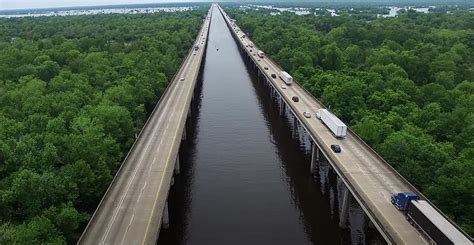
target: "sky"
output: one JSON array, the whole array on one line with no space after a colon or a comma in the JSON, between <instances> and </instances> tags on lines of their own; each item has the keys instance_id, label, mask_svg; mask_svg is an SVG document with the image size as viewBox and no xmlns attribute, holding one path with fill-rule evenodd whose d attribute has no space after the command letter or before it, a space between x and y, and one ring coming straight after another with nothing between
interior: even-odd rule
<instances>
[{"instance_id":1,"label":"sky","mask_svg":"<svg viewBox=\"0 0 474 245\"><path fill-rule=\"evenodd\" d=\"M56 7L86 6L103 5L128 4L134 4L157 3L180 2L192 2L197 0L0 0L0 10L19 9L43 8Z\"/></svg>"}]
</instances>

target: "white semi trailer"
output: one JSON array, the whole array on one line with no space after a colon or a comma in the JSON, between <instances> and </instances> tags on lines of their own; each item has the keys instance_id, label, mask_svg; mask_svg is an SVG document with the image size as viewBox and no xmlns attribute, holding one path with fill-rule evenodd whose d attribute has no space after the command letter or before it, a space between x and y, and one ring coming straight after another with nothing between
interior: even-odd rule
<instances>
[{"instance_id":1,"label":"white semi trailer","mask_svg":"<svg viewBox=\"0 0 474 245\"><path fill-rule=\"evenodd\" d=\"M336 137L341 138L346 136L347 132L347 126L338 118L326 109L319 109L316 114L317 118L321 120L332 132Z\"/></svg>"},{"instance_id":2,"label":"white semi trailer","mask_svg":"<svg viewBox=\"0 0 474 245\"><path fill-rule=\"evenodd\" d=\"M282 71L279 76L281 80L282 79L287 85L291 85L293 81L293 80L292 76L287 73L288 72Z\"/></svg>"}]
</instances>

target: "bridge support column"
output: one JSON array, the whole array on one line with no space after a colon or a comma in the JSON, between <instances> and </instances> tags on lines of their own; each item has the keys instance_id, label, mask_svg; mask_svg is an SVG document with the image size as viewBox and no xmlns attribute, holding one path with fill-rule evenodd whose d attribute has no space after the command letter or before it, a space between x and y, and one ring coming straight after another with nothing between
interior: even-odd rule
<instances>
[{"instance_id":1,"label":"bridge support column","mask_svg":"<svg viewBox=\"0 0 474 245\"><path fill-rule=\"evenodd\" d=\"M191 117L192 116L191 107L189 107L188 113L188 117Z\"/></svg>"},{"instance_id":2,"label":"bridge support column","mask_svg":"<svg viewBox=\"0 0 474 245\"><path fill-rule=\"evenodd\" d=\"M297 137L298 127L298 121L296 117L297 116L294 116L293 121L293 126L292 137L295 138Z\"/></svg>"},{"instance_id":3,"label":"bridge support column","mask_svg":"<svg viewBox=\"0 0 474 245\"><path fill-rule=\"evenodd\" d=\"M351 199L351 195L348 189L346 187L344 191L343 198L341 208L339 226L342 228L347 228L347 221L350 203Z\"/></svg>"},{"instance_id":4,"label":"bridge support column","mask_svg":"<svg viewBox=\"0 0 474 245\"><path fill-rule=\"evenodd\" d=\"M318 147L314 141L311 145L312 148L311 153L311 161L310 170L311 174L314 174L316 171L316 167L319 162L319 156L320 152Z\"/></svg>"},{"instance_id":5,"label":"bridge support column","mask_svg":"<svg viewBox=\"0 0 474 245\"><path fill-rule=\"evenodd\" d=\"M182 138L182 140L186 140L187 139L186 126L184 126Z\"/></svg>"},{"instance_id":6,"label":"bridge support column","mask_svg":"<svg viewBox=\"0 0 474 245\"><path fill-rule=\"evenodd\" d=\"M175 164L174 173L176 175L180 173L180 166L179 155L178 153Z\"/></svg>"},{"instance_id":7,"label":"bridge support column","mask_svg":"<svg viewBox=\"0 0 474 245\"><path fill-rule=\"evenodd\" d=\"M284 103L283 98L280 98L280 115L283 116L285 112L285 101Z\"/></svg>"},{"instance_id":8,"label":"bridge support column","mask_svg":"<svg viewBox=\"0 0 474 245\"><path fill-rule=\"evenodd\" d=\"M165 204L162 217L162 228L167 229L168 229L170 224L169 223L169 218L168 205L168 201L166 201Z\"/></svg>"},{"instance_id":9,"label":"bridge support column","mask_svg":"<svg viewBox=\"0 0 474 245\"><path fill-rule=\"evenodd\" d=\"M170 185L173 186L174 184L174 176L173 178L172 176Z\"/></svg>"}]
</instances>

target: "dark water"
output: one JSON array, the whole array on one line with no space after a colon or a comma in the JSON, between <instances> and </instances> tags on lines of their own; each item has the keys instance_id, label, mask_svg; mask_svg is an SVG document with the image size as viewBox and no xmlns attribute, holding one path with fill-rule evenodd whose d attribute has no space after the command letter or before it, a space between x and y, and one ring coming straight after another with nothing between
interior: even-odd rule
<instances>
[{"instance_id":1,"label":"dark water","mask_svg":"<svg viewBox=\"0 0 474 245\"><path fill-rule=\"evenodd\" d=\"M200 96L194 101L193 116L188 122L188 140L182 143L180 155L182 173L176 177L169 196L170 218L170 229L161 231L158 244L329 244L366 243L365 234L362 228L340 229L338 225L337 196L337 180L328 165L323 163L314 177L309 171L308 141L301 130L298 139L293 139L291 118L281 118L276 104L269 95L269 89L260 83L250 65L246 64L220 13L215 9L213 15L206 57L201 76L202 85L197 92ZM356 209L351 210L350 218L364 222L364 214L353 204ZM358 219L357 213L363 217Z\"/></svg>"}]
</instances>

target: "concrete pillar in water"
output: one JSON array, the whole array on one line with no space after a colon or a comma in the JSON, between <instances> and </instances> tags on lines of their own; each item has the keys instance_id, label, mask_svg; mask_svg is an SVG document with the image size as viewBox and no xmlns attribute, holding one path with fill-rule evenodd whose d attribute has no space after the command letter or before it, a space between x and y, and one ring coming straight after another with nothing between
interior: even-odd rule
<instances>
[{"instance_id":1,"label":"concrete pillar in water","mask_svg":"<svg viewBox=\"0 0 474 245\"><path fill-rule=\"evenodd\" d=\"M162 220L162 228L167 229L168 229L170 224L169 223L169 218L168 205L168 201L166 201L165 204L163 211Z\"/></svg>"},{"instance_id":2,"label":"concrete pillar in water","mask_svg":"<svg viewBox=\"0 0 474 245\"><path fill-rule=\"evenodd\" d=\"M174 170L174 174L176 174L176 175L180 173L180 168L179 153L176 158L175 166Z\"/></svg>"},{"instance_id":3,"label":"concrete pillar in water","mask_svg":"<svg viewBox=\"0 0 474 245\"><path fill-rule=\"evenodd\" d=\"M350 203L351 199L351 195L348 189L346 188L345 188L343 196L343 201L342 199L339 226L342 228L347 228L347 221Z\"/></svg>"},{"instance_id":4,"label":"concrete pillar in water","mask_svg":"<svg viewBox=\"0 0 474 245\"><path fill-rule=\"evenodd\" d=\"M316 169L317 165L319 162L319 156L320 152L318 147L314 141L311 145L312 148L311 153L311 160L310 171L312 174L316 173Z\"/></svg>"},{"instance_id":5,"label":"concrete pillar in water","mask_svg":"<svg viewBox=\"0 0 474 245\"><path fill-rule=\"evenodd\" d=\"M293 126L292 137L295 138L297 137L298 127L298 120L296 116L294 114L293 117Z\"/></svg>"},{"instance_id":6,"label":"concrete pillar in water","mask_svg":"<svg viewBox=\"0 0 474 245\"><path fill-rule=\"evenodd\" d=\"M285 101L284 103L283 98L280 98L280 115L284 115L285 111Z\"/></svg>"}]
</instances>

